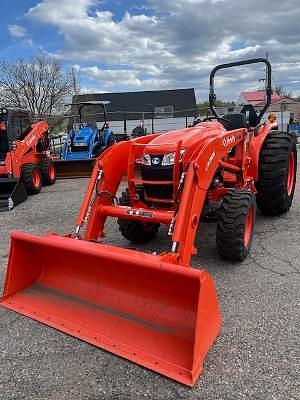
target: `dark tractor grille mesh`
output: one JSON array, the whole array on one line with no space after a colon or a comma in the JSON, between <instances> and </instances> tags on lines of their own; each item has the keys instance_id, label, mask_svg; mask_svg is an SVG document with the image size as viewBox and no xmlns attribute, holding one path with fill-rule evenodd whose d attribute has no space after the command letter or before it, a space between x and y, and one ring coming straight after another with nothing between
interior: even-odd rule
<instances>
[{"instance_id":1,"label":"dark tractor grille mesh","mask_svg":"<svg viewBox=\"0 0 300 400\"><path fill-rule=\"evenodd\" d=\"M173 166L164 166L166 167L158 166L155 167L142 165L141 172L142 178L143 180L160 181L173 181ZM165 184L157 185L150 185L144 184L144 188L147 196L149 197L161 199L172 199L173 191L173 185L163 185Z\"/></svg>"},{"instance_id":2,"label":"dark tractor grille mesh","mask_svg":"<svg viewBox=\"0 0 300 400\"><path fill-rule=\"evenodd\" d=\"M88 146L84 145L85 146L72 146L72 152L83 152L88 151Z\"/></svg>"}]
</instances>

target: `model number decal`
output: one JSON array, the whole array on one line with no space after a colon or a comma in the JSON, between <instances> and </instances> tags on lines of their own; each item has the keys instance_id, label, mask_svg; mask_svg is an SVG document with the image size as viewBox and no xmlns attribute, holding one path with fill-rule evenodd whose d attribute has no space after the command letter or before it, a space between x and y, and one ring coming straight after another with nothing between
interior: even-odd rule
<instances>
[{"instance_id":1,"label":"model number decal","mask_svg":"<svg viewBox=\"0 0 300 400\"><path fill-rule=\"evenodd\" d=\"M207 172L212 162L216 155L216 151L213 151L213 152L210 156L205 167L205 171Z\"/></svg>"},{"instance_id":2,"label":"model number decal","mask_svg":"<svg viewBox=\"0 0 300 400\"><path fill-rule=\"evenodd\" d=\"M151 218L153 217L153 212L151 212L140 210L136 210L128 209L127 211L126 209L126 214L129 215L135 216L139 216Z\"/></svg>"}]
</instances>

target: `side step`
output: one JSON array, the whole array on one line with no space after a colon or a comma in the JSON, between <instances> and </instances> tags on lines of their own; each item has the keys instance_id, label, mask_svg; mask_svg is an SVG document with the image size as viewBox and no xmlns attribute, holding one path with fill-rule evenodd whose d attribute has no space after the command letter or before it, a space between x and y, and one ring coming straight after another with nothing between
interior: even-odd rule
<instances>
[{"instance_id":1,"label":"side step","mask_svg":"<svg viewBox=\"0 0 300 400\"><path fill-rule=\"evenodd\" d=\"M8 211L20 203L21 203L27 199L28 195L22 180L15 178L0 178L0 211Z\"/></svg>"}]
</instances>

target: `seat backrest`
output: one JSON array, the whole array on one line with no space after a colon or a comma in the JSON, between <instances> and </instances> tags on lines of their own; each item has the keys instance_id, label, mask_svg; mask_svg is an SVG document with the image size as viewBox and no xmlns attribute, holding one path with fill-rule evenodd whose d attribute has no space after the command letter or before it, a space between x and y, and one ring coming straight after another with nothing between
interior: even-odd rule
<instances>
[{"instance_id":1,"label":"seat backrest","mask_svg":"<svg viewBox=\"0 0 300 400\"><path fill-rule=\"evenodd\" d=\"M232 130L242 128L246 128L247 126L247 122L245 114L241 113L230 113L225 115L224 114L223 118L229 120L231 123L231 127L228 127L228 123L227 125L225 121L224 123L221 121L224 126L227 130Z\"/></svg>"},{"instance_id":2,"label":"seat backrest","mask_svg":"<svg viewBox=\"0 0 300 400\"><path fill-rule=\"evenodd\" d=\"M251 104L247 104L242 107L241 112L242 113L246 116L246 119L250 126L253 127L257 126L259 124L259 120L254 108L255 107Z\"/></svg>"}]
</instances>

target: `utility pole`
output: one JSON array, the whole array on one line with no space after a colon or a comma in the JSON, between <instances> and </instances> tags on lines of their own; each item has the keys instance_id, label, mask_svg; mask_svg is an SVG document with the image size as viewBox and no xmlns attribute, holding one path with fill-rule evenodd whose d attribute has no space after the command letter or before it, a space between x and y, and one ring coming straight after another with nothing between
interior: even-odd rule
<instances>
[{"instance_id":1,"label":"utility pole","mask_svg":"<svg viewBox=\"0 0 300 400\"><path fill-rule=\"evenodd\" d=\"M75 70L73 66L71 70L73 85L73 91L76 96L78 93L77 82L75 72Z\"/></svg>"}]
</instances>

